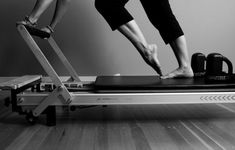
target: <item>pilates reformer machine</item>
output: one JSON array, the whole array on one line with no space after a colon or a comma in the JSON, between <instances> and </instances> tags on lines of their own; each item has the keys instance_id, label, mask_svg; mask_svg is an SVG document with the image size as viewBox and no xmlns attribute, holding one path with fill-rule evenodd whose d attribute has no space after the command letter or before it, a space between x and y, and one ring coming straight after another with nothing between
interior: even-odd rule
<instances>
[{"instance_id":1,"label":"pilates reformer machine","mask_svg":"<svg viewBox=\"0 0 235 150\"><path fill-rule=\"evenodd\" d=\"M159 104L194 104L217 103L235 103L235 80L230 67L230 72L231 76L226 75L220 76L214 76L208 80L203 75L204 70L199 67L198 72L200 77L183 79L166 79L162 80L156 76L107 76L87 77L85 76L79 77L54 40L49 34L38 29L20 24L17 24L17 29L49 77L44 77L40 75L28 75L11 80L0 84L2 90L11 90L11 97L5 103L12 106L12 111L17 112L21 114L25 114L28 122L35 123L36 119L42 114L46 114L47 125L51 126L56 125L56 106L67 106L72 108L85 106L110 105L136 105ZM53 68L33 38L35 36L45 39L49 43L68 71L70 76L66 77L60 77ZM198 65L205 66L201 63L204 59L201 54L197 53L193 60L199 62ZM214 68L219 69L218 64L215 64ZM216 59L219 57L212 57L212 59ZM214 56L218 54L213 54Z\"/></svg>"}]
</instances>

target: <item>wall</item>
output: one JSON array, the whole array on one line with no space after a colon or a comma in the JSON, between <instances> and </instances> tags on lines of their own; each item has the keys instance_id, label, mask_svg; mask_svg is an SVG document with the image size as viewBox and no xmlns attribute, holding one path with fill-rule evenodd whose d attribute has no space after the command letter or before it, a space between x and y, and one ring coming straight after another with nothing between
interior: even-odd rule
<instances>
[{"instance_id":1,"label":"wall","mask_svg":"<svg viewBox=\"0 0 235 150\"><path fill-rule=\"evenodd\" d=\"M126 75L152 75L156 73L150 67L146 65L132 45L121 34L116 31L112 32L103 18L94 8L94 0L72 0L69 9L61 21L56 28L54 35L56 41L79 74L80 75L108 75L118 73ZM227 56L235 65L235 41L235 21L234 17L235 11L235 0L229 0L221 1L217 0L171 0L170 2L173 10L183 28L187 38L190 56L195 52L202 52L206 54L213 52L218 52ZM28 47L16 31L15 22L21 19L30 12L35 2L31 0L6 0L0 2L0 16L1 20L0 29L0 76L12 76L28 74L45 74L43 70L32 54ZM127 5L127 7L135 18L150 43L157 43L159 48L159 58L163 68L163 72L166 73L177 67L176 60L169 46L165 45L158 33L149 22L138 0L131 0ZM57 71L62 75L68 75L60 62L54 56L48 44L41 40L37 40ZM41 26L48 24L53 13L54 5L49 8L49 9L42 17L39 24Z\"/></svg>"}]
</instances>

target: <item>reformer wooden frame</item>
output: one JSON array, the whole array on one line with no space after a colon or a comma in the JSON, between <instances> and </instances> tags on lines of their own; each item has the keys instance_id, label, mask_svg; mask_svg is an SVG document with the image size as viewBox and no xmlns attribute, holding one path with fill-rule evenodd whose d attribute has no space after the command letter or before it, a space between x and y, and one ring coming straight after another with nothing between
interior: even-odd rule
<instances>
[{"instance_id":1,"label":"reformer wooden frame","mask_svg":"<svg viewBox=\"0 0 235 150\"><path fill-rule=\"evenodd\" d=\"M17 104L19 106L28 106L26 107L34 106L32 110L33 116L37 117L49 106L61 106L66 105L70 106L91 105L119 105L158 104L191 104L214 103L235 103L235 89L227 92L186 92L175 92L171 91L167 93L102 93L96 93L91 90L85 91L84 90L77 92L69 92L61 80L42 52L33 38L34 33L29 31L26 26L19 24L17 28L20 34L28 45L35 56L51 79L53 83L56 87L52 92L48 93L31 93L23 93L17 94L18 99ZM59 47L56 43L51 36L47 40L69 72L74 82L78 84L82 90L83 83L88 81L91 85L94 80L94 76L92 79L87 78L86 80L81 81L78 75L61 51Z\"/></svg>"}]
</instances>

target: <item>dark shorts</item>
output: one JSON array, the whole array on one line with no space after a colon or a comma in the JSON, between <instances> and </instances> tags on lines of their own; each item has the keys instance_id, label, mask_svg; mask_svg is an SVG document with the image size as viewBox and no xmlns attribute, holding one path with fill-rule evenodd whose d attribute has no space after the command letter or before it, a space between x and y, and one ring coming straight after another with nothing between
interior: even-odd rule
<instances>
[{"instance_id":1,"label":"dark shorts","mask_svg":"<svg viewBox=\"0 0 235 150\"><path fill-rule=\"evenodd\" d=\"M148 17L151 22L158 30L165 43L167 44L176 39L184 34L177 20L172 11L168 0L140 0L141 3ZM113 31L122 25L134 19L130 13L129 13L125 7L125 4L130 0L95 0L95 6L99 13L103 16L110 26Z\"/></svg>"}]
</instances>

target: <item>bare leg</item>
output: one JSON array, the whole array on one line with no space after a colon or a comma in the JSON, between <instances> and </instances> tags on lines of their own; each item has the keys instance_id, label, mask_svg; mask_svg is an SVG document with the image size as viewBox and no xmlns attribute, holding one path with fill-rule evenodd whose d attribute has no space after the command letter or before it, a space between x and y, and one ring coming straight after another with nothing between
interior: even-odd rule
<instances>
[{"instance_id":1,"label":"bare leg","mask_svg":"<svg viewBox=\"0 0 235 150\"><path fill-rule=\"evenodd\" d=\"M42 30L43 30L50 33L53 31L57 23L59 22L66 11L67 10L67 6L70 1L71 0L57 0L55 11L51 22L49 28L47 27L43 28ZM49 29L50 27L52 29Z\"/></svg>"},{"instance_id":2,"label":"bare leg","mask_svg":"<svg viewBox=\"0 0 235 150\"><path fill-rule=\"evenodd\" d=\"M32 11L29 16L29 19L31 23L33 23L37 22L37 21L41 15L48 7L54 0L37 0L37 1Z\"/></svg>"},{"instance_id":3,"label":"bare leg","mask_svg":"<svg viewBox=\"0 0 235 150\"><path fill-rule=\"evenodd\" d=\"M193 77L194 74L193 73L189 60L188 51L185 36L181 36L177 38L177 39L170 43L171 47L173 50L179 65L179 67L175 70L168 74L162 77L162 79L171 78L186 78Z\"/></svg>"},{"instance_id":4,"label":"bare leg","mask_svg":"<svg viewBox=\"0 0 235 150\"><path fill-rule=\"evenodd\" d=\"M130 40L130 41L135 47L148 65L150 65L161 77L162 75L162 73L160 68L160 64L157 57L157 45L153 44L148 44L145 39L140 29L137 24L134 20L131 21L119 27L118 29L124 36Z\"/></svg>"}]
</instances>

